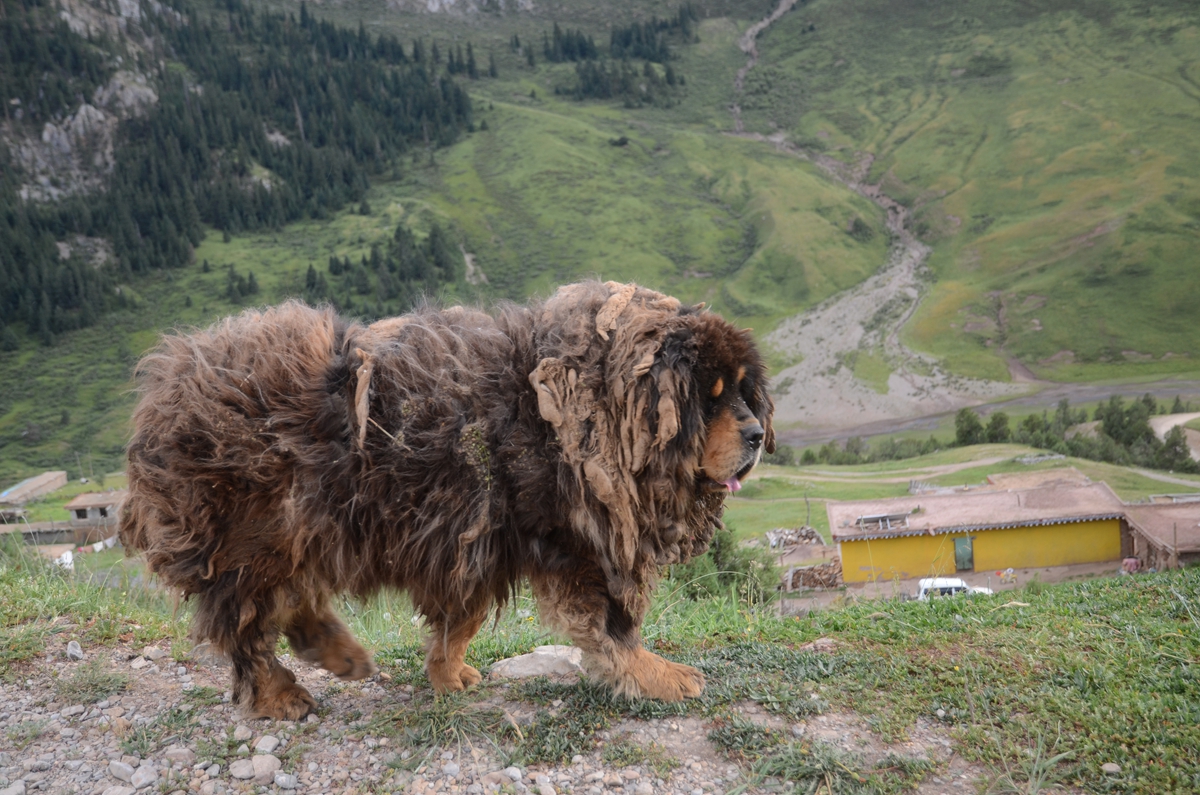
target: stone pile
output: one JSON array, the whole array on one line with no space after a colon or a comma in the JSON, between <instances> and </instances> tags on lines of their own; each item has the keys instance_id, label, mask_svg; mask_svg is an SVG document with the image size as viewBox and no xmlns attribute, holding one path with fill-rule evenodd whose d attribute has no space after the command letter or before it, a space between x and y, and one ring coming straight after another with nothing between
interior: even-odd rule
<instances>
[{"instance_id":1,"label":"stone pile","mask_svg":"<svg viewBox=\"0 0 1200 795\"><path fill-rule=\"evenodd\" d=\"M778 528L765 532L769 547L774 550L782 550L789 547L801 544L811 544L824 545L824 540L813 527L805 525L793 528Z\"/></svg>"}]
</instances>

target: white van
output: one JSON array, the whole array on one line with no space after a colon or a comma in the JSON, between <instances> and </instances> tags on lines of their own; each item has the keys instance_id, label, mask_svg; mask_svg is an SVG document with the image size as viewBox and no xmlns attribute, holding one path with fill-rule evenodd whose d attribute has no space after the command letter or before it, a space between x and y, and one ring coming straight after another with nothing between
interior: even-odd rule
<instances>
[{"instance_id":1,"label":"white van","mask_svg":"<svg viewBox=\"0 0 1200 795\"><path fill-rule=\"evenodd\" d=\"M993 593L991 589L984 587L970 586L963 580L959 578L926 578L920 580L916 598L920 601L927 601L932 598L955 596L962 594L982 594L989 595Z\"/></svg>"}]
</instances>

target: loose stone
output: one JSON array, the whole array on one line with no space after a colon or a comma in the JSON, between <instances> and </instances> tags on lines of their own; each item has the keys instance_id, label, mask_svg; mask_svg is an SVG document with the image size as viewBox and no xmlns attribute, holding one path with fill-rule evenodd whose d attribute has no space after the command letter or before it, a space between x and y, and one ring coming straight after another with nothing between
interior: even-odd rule
<instances>
[{"instance_id":1,"label":"loose stone","mask_svg":"<svg viewBox=\"0 0 1200 795\"><path fill-rule=\"evenodd\" d=\"M158 774L152 765L143 765L136 770L132 775L130 782L137 790L149 786L158 780Z\"/></svg>"},{"instance_id":2,"label":"loose stone","mask_svg":"<svg viewBox=\"0 0 1200 795\"><path fill-rule=\"evenodd\" d=\"M125 782L131 782L134 772L134 768L129 764L123 761L113 761L109 763L108 771L111 775Z\"/></svg>"},{"instance_id":3,"label":"loose stone","mask_svg":"<svg viewBox=\"0 0 1200 795\"><path fill-rule=\"evenodd\" d=\"M273 752L280 744L280 739L272 735L263 735L253 747L258 753L269 754Z\"/></svg>"},{"instance_id":4,"label":"loose stone","mask_svg":"<svg viewBox=\"0 0 1200 795\"><path fill-rule=\"evenodd\" d=\"M231 763L229 767L230 775L234 778L242 780L254 778L255 774L254 765L251 759L240 759Z\"/></svg>"}]
</instances>

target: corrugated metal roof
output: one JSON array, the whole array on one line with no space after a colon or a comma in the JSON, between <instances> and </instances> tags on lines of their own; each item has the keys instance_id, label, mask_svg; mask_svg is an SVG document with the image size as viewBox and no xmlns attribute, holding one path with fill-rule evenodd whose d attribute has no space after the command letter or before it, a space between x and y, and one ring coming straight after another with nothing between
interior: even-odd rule
<instances>
[{"instance_id":1,"label":"corrugated metal roof","mask_svg":"<svg viewBox=\"0 0 1200 795\"><path fill-rule=\"evenodd\" d=\"M1104 483L1060 483L1024 489L982 488L951 494L923 494L884 500L841 502L827 502L827 512L834 541L847 541L967 532L1090 521L1123 517L1125 505ZM893 515L908 514L907 528L887 529L860 524L859 519L864 516Z\"/></svg>"},{"instance_id":2,"label":"corrugated metal roof","mask_svg":"<svg viewBox=\"0 0 1200 795\"><path fill-rule=\"evenodd\" d=\"M1120 512L1039 520L1023 520L1004 523L992 523L980 525L964 525L901 531L872 534L857 534L852 537L834 537L838 541L874 540L925 535L941 535L966 532L981 532L991 530L1010 529L1018 527L1046 526L1091 521L1098 521L1124 518L1124 514Z\"/></svg>"},{"instance_id":3,"label":"corrugated metal roof","mask_svg":"<svg viewBox=\"0 0 1200 795\"><path fill-rule=\"evenodd\" d=\"M66 483L66 471L48 471L39 475L28 478L5 490L0 493L0 502L11 503L21 503L27 500L55 490Z\"/></svg>"}]
</instances>

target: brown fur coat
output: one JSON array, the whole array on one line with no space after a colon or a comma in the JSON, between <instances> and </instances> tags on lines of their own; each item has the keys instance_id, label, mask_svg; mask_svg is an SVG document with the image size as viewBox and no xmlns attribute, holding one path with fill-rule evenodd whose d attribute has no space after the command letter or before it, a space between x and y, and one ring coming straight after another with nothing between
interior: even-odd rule
<instances>
[{"instance_id":1,"label":"brown fur coat","mask_svg":"<svg viewBox=\"0 0 1200 795\"><path fill-rule=\"evenodd\" d=\"M131 495L122 518L121 539L129 550L139 550L164 583L199 602L193 633L231 655L237 699L250 713L297 717L313 702L273 654L276 636L284 631L298 654L348 678L372 672L370 658L328 608L331 593L371 594L384 587L405 589L432 627L426 666L436 688L450 691L479 681L461 655L491 608L504 602L524 578L532 582L544 615L582 645L589 668L627 694L674 698L699 692L702 677L642 651L638 631L658 569L704 551L720 518L725 490L713 485L739 481L770 438L770 402L762 364L748 335L706 312L633 285L585 283L565 287L540 306L503 306L492 314L470 309L427 309L365 327L296 303L241 314L192 335L168 336L137 368L142 395L128 452Z\"/></svg>"}]
</instances>

